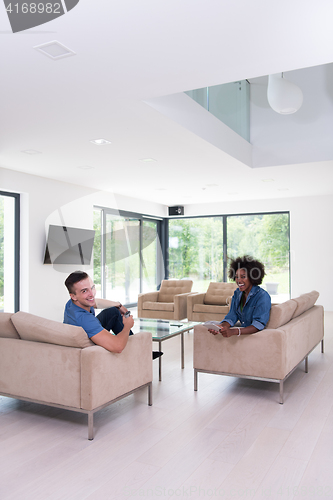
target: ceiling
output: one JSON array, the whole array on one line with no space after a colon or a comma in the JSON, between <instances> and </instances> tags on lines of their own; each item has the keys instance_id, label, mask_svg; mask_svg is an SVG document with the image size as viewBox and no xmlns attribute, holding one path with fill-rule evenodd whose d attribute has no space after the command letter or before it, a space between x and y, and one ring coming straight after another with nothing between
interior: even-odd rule
<instances>
[{"instance_id":1,"label":"ceiling","mask_svg":"<svg viewBox=\"0 0 333 500\"><path fill-rule=\"evenodd\" d=\"M59 18L31 29L13 34L4 6L0 4L0 51L1 55L0 102L0 167L28 173L169 205L229 200L333 194L333 157L325 160L251 168L193 132L147 104L149 100L198 88L246 79L254 79L273 73L286 72L333 63L332 0L303 1L231 0L121 0L81 0L74 8ZM33 47L56 40L76 54L55 61ZM89 141L102 138L111 141L108 145L94 145ZM237 188L241 180L246 184L246 190ZM23 152L32 150L39 153L33 154Z\"/></svg>"}]
</instances>

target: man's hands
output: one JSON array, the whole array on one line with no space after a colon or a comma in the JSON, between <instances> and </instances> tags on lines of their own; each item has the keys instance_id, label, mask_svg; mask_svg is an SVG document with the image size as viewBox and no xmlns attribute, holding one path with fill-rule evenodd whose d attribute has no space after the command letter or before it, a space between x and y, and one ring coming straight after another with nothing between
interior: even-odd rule
<instances>
[{"instance_id":1,"label":"man's hands","mask_svg":"<svg viewBox=\"0 0 333 500\"><path fill-rule=\"evenodd\" d=\"M132 328L134 324L134 320L132 315L131 315L128 317L123 316L124 331L125 330L129 332L131 328Z\"/></svg>"},{"instance_id":2,"label":"man's hands","mask_svg":"<svg viewBox=\"0 0 333 500\"><path fill-rule=\"evenodd\" d=\"M121 306L119 309L119 310L124 317L124 314L128 311L126 307L122 305Z\"/></svg>"}]
</instances>

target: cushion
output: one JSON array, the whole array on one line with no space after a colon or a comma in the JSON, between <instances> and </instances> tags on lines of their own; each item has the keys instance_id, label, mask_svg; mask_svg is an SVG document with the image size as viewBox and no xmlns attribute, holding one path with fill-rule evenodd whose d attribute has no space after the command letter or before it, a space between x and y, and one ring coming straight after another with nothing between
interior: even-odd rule
<instances>
[{"instance_id":1,"label":"cushion","mask_svg":"<svg viewBox=\"0 0 333 500\"><path fill-rule=\"evenodd\" d=\"M147 310L166 311L174 311L174 303L172 302L165 303L161 302L155 302L145 301L142 306L142 310Z\"/></svg>"},{"instance_id":2,"label":"cushion","mask_svg":"<svg viewBox=\"0 0 333 500\"><path fill-rule=\"evenodd\" d=\"M313 307L319 296L319 292L315 291L314 291L307 293L300 296L294 299L293 299L297 304L296 310L295 311L293 315L293 319L299 316L306 311L312 307Z\"/></svg>"},{"instance_id":3,"label":"cushion","mask_svg":"<svg viewBox=\"0 0 333 500\"><path fill-rule=\"evenodd\" d=\"M266 328L276 329L284 325L289 322L292 318L297 306L296 300L289 300L281 304L276 304L271 307L270 316L269 320L266 326Z\"/></svg>"},{"instance_id":4,"label":"cushion","mask_svg":"<svg viewBox=\"0 0 333 500\"><path fill-rule=\"evenodd\" d=\"M193 281L185 279L187 280L162 280L161 287L158 296L158 302L174 302L174 296L179 294L191 292Z\"/></svg>"},{"instance_id":5,"label":"cushion","mask_svg":"<svg viewBox=\"0 0 333 500\"><path fill-rule=\"evenodd\" d=\"M11 319L21 339L25 340L48 343L77 348L83 348L95 345L88 337L83 328L77 326L65 324L47 319L24 312L21 311L14 314Z\"/></svg>"},{"instance_id":6,"label":"cushion","mask_svg":"<svg viewBox=\"0 0 333 500\"><path fill-rule=\"evenodd\" d=\"M13 313L6 313L2 312L1 314L0 312L0 337L7 338L11 338L18 339L20 338L11 320Z\"/></svg>"},{"instance_id":7,"label":"cushion","mask_svg":"<svg viewBox=\"0 0 333 500\"><path fill-rule=\"evenodd\" d=\"M208 288L204 298L204 304L221 305L226 305L229 297L233 295L234 291L237 287L236 283L212 282L211 281Z\"/></svg>"},{"instance_id":8,"label":"cushion","mask_svg":"<svg viewBox=\"0 0 333 500\"><path fill-rule=\"evenodd\" d=\"M206 293L205 296L204 300L204 304L211 305L227 305L227 299L231 296L227 295L211 294Z\"/></svg>"},{"instance_id":9,"label":"cushion","mask_svg":"<svg viewBox=\"0 0 333 500\"><path fill-rule=\"evenodd\" d=\"M194 304L193 308L193 312L200 313L217 313L226 314L229 310L228 306L226 305L222 306L218 305L195 304Z\"/></svg>"}]
</instances>

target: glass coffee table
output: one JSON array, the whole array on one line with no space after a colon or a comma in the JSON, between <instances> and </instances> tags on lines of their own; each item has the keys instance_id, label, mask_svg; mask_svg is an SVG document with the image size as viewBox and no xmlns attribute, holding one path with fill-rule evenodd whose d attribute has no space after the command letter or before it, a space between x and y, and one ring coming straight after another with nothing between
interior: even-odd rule
<instances>
[{"instance_id":1,"label":"glass coffee table","mask_svg":"<svg viewBox=\"0 0 333 500\"><path fill-rule=\"evenodd\" d=\"M163 341L181 334L181 368L184 369L184 332L188 331L194 328L195 325L202 324L199 322L185 322L174 320L151 319L141 318L136 318L134 321L134 326L132 330L134 334L140 331L147 331L151 332L153 341L158 342L159 350L160 352L162 350L161 346ZM159 357L159 381L162 381L162 357Z\"/></svg>"}]
</instances>

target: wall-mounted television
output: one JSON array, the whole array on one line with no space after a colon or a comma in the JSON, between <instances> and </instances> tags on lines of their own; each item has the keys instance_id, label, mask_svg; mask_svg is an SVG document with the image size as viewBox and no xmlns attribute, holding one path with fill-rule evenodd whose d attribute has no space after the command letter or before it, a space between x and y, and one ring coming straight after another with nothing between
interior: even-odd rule
<instances>
[{"instance_id":1,"label":"wall-mounted television","mask_svg":"<svg viewBox=\"0 0 333 500\"><path fill-rule=\"evenodd\" d=\"M60 226L50 225L47 238L44 259L44 264L61 264L84 265L89 265L91 261L93 248L95 231L94 230L75 228L64 226Z\"/></svg>"}]
</instances>

